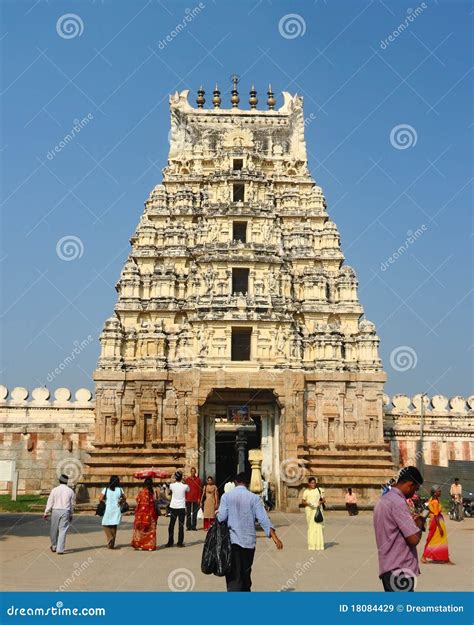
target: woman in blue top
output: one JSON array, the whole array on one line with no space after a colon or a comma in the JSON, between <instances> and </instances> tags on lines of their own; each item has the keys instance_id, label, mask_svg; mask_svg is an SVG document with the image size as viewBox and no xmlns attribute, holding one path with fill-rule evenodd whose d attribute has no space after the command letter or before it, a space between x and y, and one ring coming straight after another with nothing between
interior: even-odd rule
<instances>
[{"instance_id":1,"label":"woman in blue top","mask_svg":"<svg viewBox=\"0 0 474 625\"><path fill-rule=\"evenodd\" d=\"M121 506L126 500L124 492L120 485L120 480L118 476L114 475L110 477L109 485L103 489L99 501L105 500L106 506L105 512L102 518L102 523L107 539L107 548L114 549L115 542L116 538L117 528L121 520Z\"/></svg>"}]
</instances>

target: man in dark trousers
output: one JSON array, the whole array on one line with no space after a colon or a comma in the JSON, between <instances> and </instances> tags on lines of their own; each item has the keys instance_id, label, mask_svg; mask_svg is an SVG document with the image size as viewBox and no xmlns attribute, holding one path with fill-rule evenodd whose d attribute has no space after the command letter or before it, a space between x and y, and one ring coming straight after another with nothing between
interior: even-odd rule
<instances>
[{"instance_id":1,"label":"man in dark trousers","mask_svg":"<svg viewBox=\"0 0 474 625\"><path fill-rule=\"evenodd\" d=\"M186 529L196 531L197 529L197 516L199 509L202 492L202 484L201 479L197 476L196 467L191 467L191 475L186 478L186 483L189 487L189 490L186 494Z\"/></svg>"},{"instance_id":2,"label":"man in dark trousers","mask_svg":"<svg viewBox=\"0 0 474 625\"><path fill-rule=\"evenodd\" d=\"M232 552L231 569L226 576L227 592L250 592L252 583L251 578L251 572L256 546L256 533L255 524L257 520L267 536L272 538L278 550L282 549L283 545L276 533L265 510L260 497L250 492L247 488L249 481L245 473L241 473L235 478L236 488L222 496L217 515L218 522L226 521L229 528Z\"/></svg>"},{"instance_id":3,"label":"man in dark trousers","mask_svg":"<svg viewBox=\"0 0 474 625\"><path fill-rule=\"evenodd\" d=\"M183 476L182 471L176 471L175 476L175 482L170 484L169 488L172 494L170 505L170 519L168 531L168 542L165 547L172 547L174 544L174 531L176 520L178 520L178 538L177 547L184 547L184 530L186 506L185 497L186 494L189 490L189 486L181 481Z\"/></svg>"}]
</instances>

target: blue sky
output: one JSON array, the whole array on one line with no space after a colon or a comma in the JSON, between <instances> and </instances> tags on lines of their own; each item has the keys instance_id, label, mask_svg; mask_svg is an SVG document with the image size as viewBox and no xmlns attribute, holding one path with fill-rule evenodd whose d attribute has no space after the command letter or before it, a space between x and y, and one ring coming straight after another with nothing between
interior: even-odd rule
<instances>
[{"instance_id":1,"label":"blue sky","mask_svg":"<svg viewBox=\"0 0 474 625\"><path fill-rule=\"evenodd\" d=\"M381 341L381 353L388 376L387 392L472 395L472 172L472 87L470 35L472 6L468 2L348 0L230 2L209 0L126 2L28 0L2 3L2 232L2 380L7 386L93 388L91 377L99 352L98 337L105 319L111 315L116 298L115 287L147 194L159 181L167 158L169 121L168 93L189 88L193 99L200 84L207 90L208 103L217 80L228 103L231 73L240 74L241 106L247 107L248 90L254 81L263 107L269 81L281 105L281 90L303 94L310 170L327 197L329 214L338 226L347 263L356 268L367 318L375 322ZM72 141L55 151L77 120L86 120ZM55 376L52 372L76 349L73 362ZM66 237L74 237L71 248L58 243ZM175 37L173 31L179 23L187 24Z\"/></svg>"}]
</instances>

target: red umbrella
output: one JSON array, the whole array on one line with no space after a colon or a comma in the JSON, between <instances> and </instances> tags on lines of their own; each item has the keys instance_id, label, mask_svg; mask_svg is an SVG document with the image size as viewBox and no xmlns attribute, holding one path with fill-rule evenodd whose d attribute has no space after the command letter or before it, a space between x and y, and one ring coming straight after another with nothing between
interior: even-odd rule
<instances>
[{"instance_id":1,"label":"red umbrella","mask_svg":"<svg viewBox=\"0 0 474 625\"><path fill-rule=\"evenodd\" d=\"M158 469L154 469L153 467L149 469L145 469L134 473L134 477L139 479L143 479L148 477L152 478L156 478L165 479L170 478L171 473Z\"/></svg>"}]
</instances>

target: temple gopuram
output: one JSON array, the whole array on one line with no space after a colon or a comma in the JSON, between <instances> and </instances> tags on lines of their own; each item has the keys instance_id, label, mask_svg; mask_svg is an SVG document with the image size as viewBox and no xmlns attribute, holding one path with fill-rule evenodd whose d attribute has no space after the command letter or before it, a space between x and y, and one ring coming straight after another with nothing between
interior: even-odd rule
<instances>
[{"instance_id":1,"label":"temple gopuram","mask_svg":"<svg viewBox=\"0 0 474 625\"><path fill-rule=\"evenodd\" d=\"M138 485L132 473L150 466L169 471L197 466L201 476L212 475L220 487L239 470L255 467L272 484L279 509L296 510L303 482L313 473L328 490L329 501L342 501L347 485L356 488L362 501L371 501L394 470L389 446L384 442L383 390L386 377L378 352L379 341L374 324L364 318L355 271L344 262L338 229L329 216L324 195L308 170L302 97L284 92L280 109L269 85L265 108L258 108L257 91L251 86L247 108L241 108L237 77L233 77L229 108L224 106L217 84L207 108L204 88L198 90L195 107L190 104L188 90L170 96L171 125L169 154L162 180L150 193L131 242L131 249L117 285L118 299L113 314L106 320L101 339L101 353L94 376L96 384L95 436L84 480L91 496L115 473L129 489Z\"/></svg>"}]
</instances>

